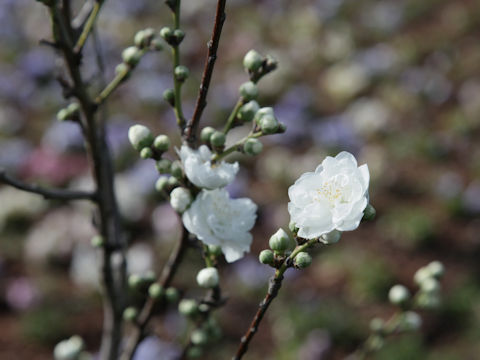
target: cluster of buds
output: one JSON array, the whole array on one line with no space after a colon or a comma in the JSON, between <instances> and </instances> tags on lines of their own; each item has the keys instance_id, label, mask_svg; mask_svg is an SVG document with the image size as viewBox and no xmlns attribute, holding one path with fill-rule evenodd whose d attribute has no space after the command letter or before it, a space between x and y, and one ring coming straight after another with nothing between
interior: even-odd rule
<instances>
[{"instance_id":1,"label":"cluster of buds","mask_svg":"<svg viewBox=\"0 0 480 360\"><path fill-rule=\"evenodd\" d=\"M416 296L416 303L419 308L434 308L439 306L440 302L440 295L441 285L439 280L441 279L445 271L443 264L438 261L433 261L426 266L421 268L415 273L414 278L415 283L419 286L419 290Z\"/></svg>"},{"instance_id":2,"label":"cluster of buds","mask_svg":"<svg viewBox=\"0 0 480 360\"><path fill-rule=\"evenodd\" d=\"M243 60L243 65L245 69L248 73L251 80L255 82L265 75L276 69L278 64L277 60L270 55L264 56L260 55L256 50L250 50L245 56Z\"/></svg>"},{"instance_id":3,"label":"cluster of buds","mask_svg":"<svg viewBox=\"0 0 480 360\"><path fill-rule=\"evenodd\" d=\"M226 136L223 132L215 130L214 128L208 126L204 128L203 128L200 135L201 141L208 145L208 146L217 152L223 150L225 145L226 140Z\"/></svg>"},{"instance_id":4,"label":"cluster of buds","mask_svg":"<svg viewBox=\"0 0 480 360\"><path fill-rule=\"evenodd\" d=\"M130 142L134 149L140 153L141 158L147 159L148 158L152 158L158 160L160 159L162 154L168 150L170 146L170 141L167 135L162 134L154 137L151 131L145 126L137 124L129 128L128 137Z\"/></svg>"}]
</instances>

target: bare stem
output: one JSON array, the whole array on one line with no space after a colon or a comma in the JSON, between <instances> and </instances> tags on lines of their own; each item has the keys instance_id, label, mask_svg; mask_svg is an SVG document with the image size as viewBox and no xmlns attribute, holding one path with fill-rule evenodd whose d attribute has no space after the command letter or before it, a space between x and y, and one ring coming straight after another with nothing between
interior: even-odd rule
<instances>
[{"instance_id":1,"label":"bare stem","mask_svg":"<svg viewBox=\"0 0 480 360\"><path fill-rule=\"evenodd\" d=\"M174 110L178 125L182 131L185 126L185 120L182 107L181 90L183 83L176 78L175 73L175 68L180 65L180 53L179 44L177 44L172 46L173 60L173 64L174 96ZM176 30L180 28L180 12L181 0L177 0L173 13L174 23L174 29Z\"/></svg>"},{"instance_id":2,"label":"bare stem","mask_svg":"<svg viewBox=\"0 0 480 360\"><path fill-rule=\"evenodd\" d=\"M101 7L103 3L103 0L95 0L93 6L92 10L89 15L81 33L74 47L73 51L76 53L80 53L88 37L92 30L99 13Z\"/></svg>"},{"instance_id":3,"label":"bare stem","mask_svg":"<svg viewBox=\"0 0 480 360\"><path fill-rule=\"evenodd\" d=\"M187 124L184 133L184 138L189 144L194 146L196 142L196 134L203 111L207 104L206 100L211 79L216 59L221 33L226 16L225 12L226 0L218 0L217 5L214 26L211 39L207 44L208 48L207 56L197 99L193 115Z\"/></svg>"}]
</instances>

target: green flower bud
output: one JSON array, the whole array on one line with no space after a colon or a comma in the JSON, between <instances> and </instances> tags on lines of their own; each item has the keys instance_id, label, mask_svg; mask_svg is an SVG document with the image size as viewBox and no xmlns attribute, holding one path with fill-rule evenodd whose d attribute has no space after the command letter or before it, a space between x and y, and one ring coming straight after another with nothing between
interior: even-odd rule
<instances>
[{"instance_id":1,"label":"green flower bud","mask_svg":"<svg viewBox=\"0 0 480 360\"><path fill-rule=\"evenodd\" d=\"M165 295L168 302L172 303L177 302L180 296L180 295L177 289L173 287L168 287L165 291Z\"/></svg>"},{"instance_id":2,"label":"green flower bud","mask_svg":"<svg viewBox=\"0 0 480 360\"><path fill-rule=\"evenodd\" d=\"M128 307L124 310L123 315L123 317L125 321L127 321L131 322L135 320L138 314L138 310L134 307Z\"/></svg>"},{"instance_id":3,"label":"green flower bud","mask_svg":"<svg viewBox=\"0 0 480 360\"><path fill-rule=\"evenodd\" d=\"M133 67L137 65L141 58L141 51L135 46L131 46L123 50L122 54L122 58L125 64L127 64Z\"/></svg>"},{"instance_id":4,"label":"green flower bud","mask_svg":"<svg viewBox=\"0 0 480 360\"><path fill-rule=\"evenodd\" d=\"M67 109L70 114L70 117L73 117L78 115L80 110L80 105L78 103L74 102L68 105Z\"/></svg>"},{"instance_id":5,"label":"green flower bud","mask_svg":"<svg viewBox=\"0 0 480 360\"><path fill-rule=\"evenodd\" d=\"M289 236L284 230L280 228L277 232L272 235L269 240L269 244L270 248L276 252L282 253L287 250L293 249L292 242Z\"/></svg>"},{"instance_id":6,"label":"green flower bud","mask_svg":"<svg viewBox=\"0 0 480 360\"><path fill-rule=\"evenodd\" d=\"M172 162L171 167L171 173L175 178L180 179L183 177L183 169L180 161L177 160L177 161Z\"/></svg>"},{"instance_id":7,"label":"green flower bud","mask_svg":"<svg viewBox=\"0 0 480 360\"><path fill-rule=\"evenodd\" d=\"M322 235L319 239L320 242L326 244L332 244L337 243L340 239L342 234L340 231L336 230L332 230L332 231L326 234Z\"/></svg>"},{"instance_id":8,"label":"green flower bud","mask_svg":"<svg viewBox=\"0 0 480 360\"><path fill-rule=\"evenodd\" d=\"M164 176L162 176L156 181L155 185L155 189L159 192L163 192L167 190L168 184L168 178Z\"/></svg>"},{"instance_id":9,"label":"green flower bud","mask_svg":"<svg viewBox=\"0 0 480 360\"><path fill-rule=\"evenodd\" d=\"M163 49L163 45L160 39L155 37L155 38L152 39L150 43L150 48L155 51L161 51Z\"/></svg>"},{"instance_id":10,"label":"green flower bud","mask_svg":"<svg viewBox=\"0 0 480 360\"><path fill-rule=\"evenodd\" d=\"M311 265L312 261L312 259L311 255L306 252L299 252L296 256L294 260L295 264L298 268L302 269L306 268Z\"/></svg>"},{"instance_id":11,"label":"green flower bud","mask_svg":"<svg viewBox=\"0 0 480 360\"><path fill-rule=\"evenodd\" d=\"M189 74L189 70L186 66L180 65L174 68L174 74L177 81L183 82L188 78Z\"/></svg>"},{"instance_id":12,"label":"green flower bud","mask_svg":"<svg viewBox=\"0 0 480 360\"><path fill-rule=\"evenodd\" d=\"M263 145L262 142L255 138L250 138L246 140L244 144L243 149L245 153L252 156L257 155L261 153L263 149Z\"/></svg>"},{"instance_id":13,"label":"green flower bud","mask_svg":"<svg viewBox=\"0 0 480 360\"><path fill-rule=\"evenodd\" d=\"M171 106L174 106L175 104L175 94L173 89L166 89L163 93L163 99L168 102Z\"/></svg>"},{"instance_id":14,"label":"green flower bud","mask_svg":"<svg viewBox=\"0 0 480 360\"><path fill-rule=\"evenodd\" d=\"M243 65L246 70L250 72L256 72L262 65L263 61L263 57L256 51L252 49L252 50L248 51L243 60Z\"/></svg>"},{"instance_id":15,"label":"green flower bud","mask_svg":"<svg viewBox=\"0 0 480 360\"><path fill-rule=\"evenodd\" d=\"M170 203L173 209L180 213L182 213L188 208L191 203L193 199L190 190L186 188L182 187L178 187L174 189L173 189L170 194Z\"/></svg>"},{"instance_id":16,"label":"green flower bud","mask_svg":"<svg viewBox=\"0 0 480 360\"><path fill-rule=\"evenodd\" d=\"M146 28L148 29L142 30L137 32L134 38L134 43L138 48L142 48L147 47L149 46L155 34L155 33L154 29L150 28Z\"/></svg>"},{"instance_id":17,"label":"green flower bud","mask_svg":"<svg viewBox=\"0 0 480 360\"><path fill-rule=\"evenodd\" d=\"M220 147L224 145L226 140L225 134L221 133L223 132L216 131L211 135L210 140L212 146L216 147Z\"/></svg>"},{"instance_id":18,"label":"green flower bud","mask_svg":"<svg viewBox=\"0 0 480 360\"><path fill-rule=\"evenodd\" d=\"M148 291L149 296L154 299L158 299L162 297L163 296L165 292L162 286L158 283L154 283L149 286Z\"/></svg>"},{"instance_id":19,"label":"green flower bud","mask_svg":"<svg viewBox=\"0 0 480 360\"><path fill-rule=\"evenodd\" d=\"M176 45L180 44L184 38L185 37L185 33L184 31L180 29L176 29L175 31L174 29L173 36L174 36Z\"/></svg>"},{"instance_id":20,"label":"green flower bud","mask_svg":"<svg viewBox=\"0 0 480 360\"><path fill-rule=\"evenodd\" d=\"M222 251L220 246L216 245L208 245L208 249L209 253L215 256L218 256L222 254Z\"/></svg>"},{"instance_id":21,"label":"green flower bud","mask_svg":"<svg viewBox=\"0 0 480 360\"><path fill-rule=\"evenodd\" d=\"M363 220L370 221L374 219L376 215L376 211L374 207L370 204L368 204L365 209L364 211Z\"/></svg>"},{"instance_id":22,"label":"green flower bud","mask_svg":"<svg viewBox=\"0 0 480 360\"><path fill-rule=\"evenodd\" d=\"M208 337L208 333L204 330L200 329L195 329L193 332L192 330L191 339L192 344L201 346L207 344L209 339Z\"/></svg>"},{"instance_id":23,"label":"green flower bud","mask_svg":"<svg viewBox=\"0 0 480 360\"><path fill-rule=\"evenodd\" d=\"M259 107L258 103L254 100L252 100L245 104L239 109L237 117L244 122L248 122L252 121L255 115L259 109Z\"/></svg>"},{"instance_id":24,"label":"green flower bud","mask_svg":"<svg viewBox=\"0 0 480 360\"><path fill-rule=\"evenodd\" d=\"M422 268L418 269L414 275L414 281L417 285L421 286L423 282L427 279L431 278L432 275L427 267L420 267Z\"/></svg>"},{"instance_id":25,"label":"green flower bud","mask_svg":"<svg viewBox=\"0 0 480 360\"><path fill-rule=\"evenodd\" d=\"M104 238L100 235L95 235L91 240L91 245L94 247L98 248L103 246L104 244Z\"/></svg>"},{"instance_id":26,"label":"green flower bud","mask_svg":"<svg viewBox=\"0 0 480 360\"><path fill-rule=\"evenodd\" d=\"M254 118L255 123L260 126L261 122L260 124L262 118L267 115L271 115L271 116L275 117L273 108L271 107L263 107L258 110L255 115Z\"/></svg>"},{"instance_id":27,"label":"green flower bud","mask_svg":"<svg viewBox=\"0 0 480 360\"><path fill-rule=\"evenodd\" d=\"M437 261L433 261L427 265L427 268L431 275L433 277L437 279L441 278L444 275L445 271L444 265L441 262Z\"/></svg>"},{"instance_id":28,"label":"green flower bud","mask_svg":"<svg viewBox=\"0 0 480 360\"><path fill-rule=\"evenodd\" d=\"M210 140L211 136L217 131L213 128L208 126L203 128L200 134L201 141L205 143L210 143Z\"/></svg>"},{"instance_id":29,"label":"green flower bud","mask_svg":"<svg viewBox=\"0 0 480 360\"><path fill-rule=\"evenodd\" d=\"M135 125L129 128L128 135L129 140L132 145L137 151L141 151L142 149L150 147L153 143L154 139L152 134L148 128L142 125Z\"/></svg>"},{"instance_id":30,"label":"green flower bud","mask_svg":"<svg viewBox=\"0 0 480 360\"><path fill-rule=\"evenodd\" d=\"M218 270L214 267L208 267L199 271L196 278L198 285L205 288L213 288L219 285L219 277Z\"/></svg>"},{"instance_id":31,"label":"green flower bud","mask_svg":"<svg viewBox=\"0 0 480 360\"><path fill-rule=\"evenodd\" d=\"M403 305L408 302L411 296L410 291L404 286L399 284L394 286L390 289L388 296L390 302L395 305Z\"/></svg>"},{"instance_id":32,"label":"green flower bud","mask_svg":"<svg viewBox=\"0 0 480 360\"><path fill-rule=\"evenodd\" d=\"M169 45L174 38L173 31L171 28L167 27L163 27L160 31L160 35Z\"/></svg>"},{"instance_id":33,"label":"green flower bud","mask_svg":"<svg viewBox=\"0 0 480 360\"><path fill-rule=\"evenodd\" d=\"M140 152L140 156L142 159L146 159L154 157L153 156L153 152L151 148L147 147L145 148L143 148Z\"/></svg>"},{"instance_id":34,"label":"green flower bud","mask_svg":"<svg viewBox=\"0 0 480 360\"><path fill-rule=\"evenodd\" d=\"M404 313L400 322L399 327L402 331L412 331L417 330L421 327L422 321L420 316L415 312L411 311L408 311Z\"/></svg>"},{"instance_id":35,"label":"green flower bud","mask_svg":"<svg viewBox=\"0 0 480 360\"><path fill-rule=\"evenodd\" d=\"M246 101L250 101L256 99L258 96L258 88L256 84L250 81L249 81L242 84L239 89L240 94Z\"/></svg>"},{"instance_id":36,"label":"green flower bud","mask_svg":"<svg viewBox=\"0 0 480 360\"><path fill-rule=\"evenodd\" d=\"M267 134L276 134L279 127L279 124L277 120L274 116L270 115L266 115L261 118L260 122L260 126L262 133Z\"/></svg>"},{"instance_id":37,"label":"green flower bud","mask_svg":"<svg viewBox=\"0 0 480 360\"><path fill-rule=\"evenodd\" d=\"M197 346L192 346L188 349L187 354L187 358L191 359L194 358L198 358L202 356L203 354L203 350L201 347Z\"/></svg>"},{"instance_id":38,"label":"green flower bud","mask_svg":"<svg viewBox=\"0 0 480 360\"><path fill-rule=\"evenodd\" d=\"M137 274L131 274L128 278L128 283L129 287L133 289L137 289L142 282L142 278Z\"/></svg>"},{"instance_id":39,"label":"green flower bud","mask_svg":"<svg viewBox=\"0 0 480 360\"><path fill-rule=\"evenodd\" d=\"M63 108L58 111L56 116L59 121L64 121L69 119L70 118L70 114L69 111L65 108Z\"/></svg>"},{"instance_id":40,"label":"green flower bud","mask_svg":"<svg viewBox=\"0 0 480 360\"><path fill-rule=\"evenodd\" d=\"M155 149L161 152L163 152L167 151L170 145L170 140L168 136L166 135L160 134L162 135L158 135L154 140L153 145Z\"/></svg>"},{"instance_id":41,"label":"green flower bud","mask_svg":"<svg viewBox=\"0 0 480 360\"><path fill-rule=\"evenodd\" d=\"M439 292L441 287L440 282L436 279L432 277L430 277L425 279L420 283L420 287L423 292L430 293Z\"/></svg>"},{"instance_id":42,"label":"green flower bud","mask_svg":"<svg viewBox=\"0 0 480 360\"><path fill-rule=\"evenodd\" d=\"M166 158L159 160L156 164L157 171L162 174L170 173L171 169L171 166L172 162L168 159L164 159Z\"/></svg>"},{"instance_id":43,"label":"green flower bud","mask_svg":"<svg viewBox=\"0 0 480 360\"><path fill-rule=\"evenodd\" d=\"M188 317L197 314L198 310L198 305L196 301L192 299L182 299L179 304L178 307L179 313L183 315Z\"/></svg>"},{"instance_id":44,"label":"green flower bud","mask_svg":"<svg viewBox=\"0 0 480 360\"><path fill-rule=\"evenodd\" d=\"M370 330L373 332L379 332L383 331L385 324L384 320L380 318L376 317L377 318L373 318L370 322Z\"/></svg>"},{"instance_id":45,"label":"green flower bud","mask_svg":"<svg viewBox=\"0 0 480 360\"><path fill-rule=\"evenodd\" d=\"M180 183L177 178L176 178L172 176L171 175L168 179L168 186L172 187L176 187L180 185Z\"/></svg>"},{"instance_id":46,"label":"green flower bud","mask_svg":"<svg viewBox=\"0 0 480 360\"><path fill-rule=\"evenodd\" d=\"M292 233L296 233L298 230L298 228L297 228L295 223L292 221L290 221L289 224L289 228Z\"/></svg>"},{"instance_id":47,"label":"green flower bud","mask_svg":"<svg viewBox=\"0 0 480 360\"><path fill-rule=\"evenodd\" d=\"M259 259L260 263L269 265L273 264L274 260L274 255L272 251L267 249L262 251L261 251L259 255Z\"/></svg>"}]
</instances>

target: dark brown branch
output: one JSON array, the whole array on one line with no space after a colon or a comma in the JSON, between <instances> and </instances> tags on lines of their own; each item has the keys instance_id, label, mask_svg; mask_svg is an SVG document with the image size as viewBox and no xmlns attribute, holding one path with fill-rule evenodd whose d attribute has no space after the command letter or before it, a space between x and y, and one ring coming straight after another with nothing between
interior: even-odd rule
<instances>
[{"instance_id":1,"label":"dark brown branch","mask_svg":"<svg viewBox=\"0 0 480 360\"><path fill-rule=\"evenodd\" d=\"M225 12L226 0L218 0L213 31L211 40L208 43L208 48L207 57L196 103L193 115L186 125L184 133L184 139L191 145L195 145L198 127L202 113L207 104L206 99L213 71L217 55L217 51L219 44L221 33L226 16Z\"/></svg>"},{"instance_id":2,"label":"dark brown branch","mask_svg":"<svg viewBox=\"0 0 480 360\"><path fill-rule=\"evenodd\" d=\"M154 311L157 306L165 306L165 300L155 300L151 298L148 298L141 311L136 321L136 326L129 336L124 350L119 360L131 360L138 345L144 334L145 329L152 316ZM159 284L165 289L170 286L171 283L186 250L188 246L188 240L189 233L183 226L181 239L174 251L170 255L159 279Z\"/></svg>"},{"instance_id":3,"label":"dark brown branch","mask_svg":"<svg viewBox=\"0 0 480 360\"><path fill-rule=\"evenodd\" d=\"M75 200L88 200L95 201L97 200L97 196L95 192L78 191L74 191L59 189L50 189L41 187L35 184L28 184L16 179L8 174L2 169L0 169L0 182L11 186L20 190L28 192L37 194L42 196L46 199L52 199L68 201Z\"/></svg>"}]
</instances>

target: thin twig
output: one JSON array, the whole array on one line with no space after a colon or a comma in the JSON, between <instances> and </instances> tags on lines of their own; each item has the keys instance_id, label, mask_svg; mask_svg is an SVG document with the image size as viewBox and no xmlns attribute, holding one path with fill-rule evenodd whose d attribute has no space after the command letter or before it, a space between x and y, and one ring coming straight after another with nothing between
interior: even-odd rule
<instances>
[{"instance_id":1,"label":"thin twig","mask_svg":"<svg viewBox=\"0 0 480 360\"><path fill-rule=\"evenodd\" d=\"M148 323L151 318L156 307L165 306L165 299L159 303L159 301L149 297L145 303L135 323L136 326L128 337L126 345L121 355L120 360L131 360L138 345L144 334L145 329ZM171 283L186 250L188 246L188 240L189 233L183 226L181 239L174 251L170 255L159 278L158 283L165 289L170 286Z\"/></svg>"},{"instance_id":2,"label":"thin twig","mask_svg":"<svg viewBox=\"0 0 480 360\"><path fill-rule=\"evenodd\" d=\"M173 67L172 74L173 72L174 90L174 110L178 126L179 126L182 131L185 125L185 119L182 107L181 90L183 82L177 79L175 75L175 68L180 65L180 51L179 44L172 45L173 61ZM174 30L180 29L180 18L181 0L176 0L175 6L173 10L174 26Z\"/></svg>"},{"instance_id":3,"label":"thin twig","mask_svg":"<svg viewBox=\"0 0 480 360\"><path fill-rule=\"evenodd\" d=\"M203 111L207 104L206 99L217 55L217 51L223 26L226 16L225 12L226 0L218 0L213 31L211 39L207 44L208 48L207 56L204 68L204 70L193 115L187 124L184 133L184 139L191 145L195 145L196 139L196 134Z\"/></svg>"},{"instance_id":4,"label":"thin twig","mask_svg":"<svg viewBox=\"0 0 480 360\"><path fill-rule=\"evenodd\" d=\"M87 20L77 41L73 49L74 53L80 53L87 39L93 28L100 11L100 9L103 3L103 0L95 0L92 10Z\"/></svg>"},{"instance_id":5,"label":"thin twig","mask_svg":"<svg viewBox=\"0 0 480 360\"><path fill-rule=\"evenodd\" d=\"M97 196L95 192L77 191L66 190L62 189L58 189L44 188L35 184L28 184L21 181L9 175L2 169L0 169L0 182L7 184L15 188L28 192L37 194L42 196L46 199L52 199L69 201L74 200L88 200L95 201L97 200Z\"/></svg>"}]
</instances>

